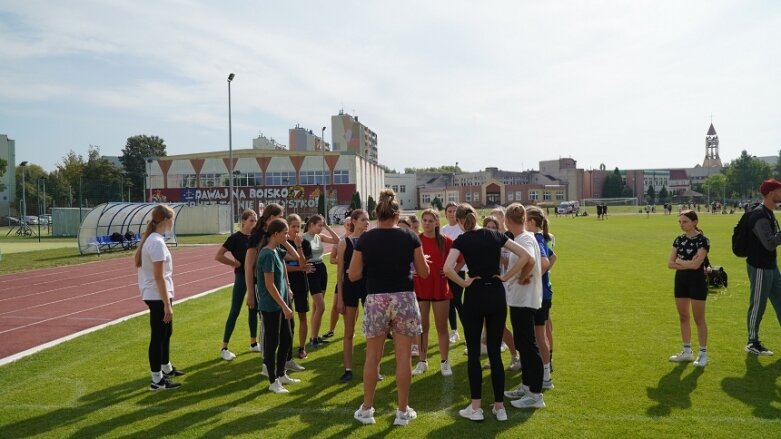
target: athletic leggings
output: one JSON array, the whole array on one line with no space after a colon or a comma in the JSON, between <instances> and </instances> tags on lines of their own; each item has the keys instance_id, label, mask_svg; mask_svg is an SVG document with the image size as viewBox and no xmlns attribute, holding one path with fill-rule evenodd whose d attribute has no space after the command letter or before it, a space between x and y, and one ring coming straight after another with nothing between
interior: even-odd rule
<instances>
[{"instance_id":1,"label":"athletic leggings","mask_svg":"<svg viewBox=\"0 0 781 439\"><path fill-rule=\"evenodd\" d=\"M149 308L151 336L148 351L148 358L151 372L161 372L161 365L169 363L170 340L173 330L172 322L166 323L163 321L164 315L164 302L161 300L144 300Z\"/></svg>"},{"instance_id":2,"label":"athletic leggings","mask_svg":"<svg viewBox=\"0 0 781 439\"><path fill-rule=\"evenodd\" d=\"M283 376L285 373L285 364L291 352L292 346L292 337L291 320L285 319L282 311L276 311L274 312L261 312L263 328L263 361L267 368L270 383L274 382L276 378Z\"/></svg>"},{"instance_id":3,"label":"athletic leggings","mask_svg":"<svg viewBox=\"0 0 781 439\"><path fill-rule=\"evenodd\" d=\"M463 288L451 280L447 280L454 298L450 300L449 317L449 322L451 330L458 330L457 320L462 320L462 327L463 325ZM465 272L461 271L457 274L463 279L465 278Z\"/></svg>"},{"instance_id":4,"label":"athletic leggings","mask_svg":"<svg viewBox=\"0 0 781 439\"><path fill-rule=\"evenodd\" d=\"M231 306L225 326L223 341L225 343L229 342L235 327L236 322L245 303L245 297L247 288L243 270L242 272L236 272L232 293L232 299ZM258 316L257 309L249 309L248 318L250 337L257 338L258 322Z\"/></svg>"},{"instance_id":5,"label":"athletic leggings","mask_svg":"<svg viewBox=\"0 0 781 439\"><path fill-rule=\"evenodd\" d=\"M462 320L468 352L468 371L471 399L481 399L482 371L480 360L481 349L480 344L481 335L484 321L486 326L486 341L487 351L490 363L492 385L494 393L494 402L503 402L505 377L500 348L506 318L507 310L505 291L503 284L496 278L476 279L465 291L462 315Z\"/></svg>"},{"instance_id":6,"label":"athletic leggings","mask_svg":"<svg viewBox=\"0 0 781 439\"><path fill-rule=\"evenodd\" d=\"M510 317L512 328L514 344L519 353L522 369L522 384L527 385L532 393L541 393L543 380L543 361L536 343L535 330L535 314L536 310L526 307L510 307Z\"/></svg>"}]
</instances>

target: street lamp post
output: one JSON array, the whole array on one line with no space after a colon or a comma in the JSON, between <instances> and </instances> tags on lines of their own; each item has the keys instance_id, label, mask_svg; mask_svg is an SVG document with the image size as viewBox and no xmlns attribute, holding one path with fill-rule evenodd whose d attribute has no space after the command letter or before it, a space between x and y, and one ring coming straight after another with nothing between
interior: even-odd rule
<instances>
[{"instance_id":1,"label":"street lamp post","mask_svg":"<svg viewBox=\"0 0 781 439\"><path fill-rule=\"evenodd\" d=\"M20 226L24 221L26 224L26 168L28 164L28 161L24 161L20 163L20 167L22 167L22 173L23 171L22 180L22 190L23 194L22 201L22 210L21 214L22 216L20 220Z\"/></svg>"},{"instance_id":2,"label":"street lamp post","mask_svg":"<svg viewBox=\"0 0 781 439\"><path fill-rule=\"evenodd\" d=\"M234 199L233 170L234 166L233 162L232 145L232 125L231 102L231 82L235 77L235 73L230 73L227 78L228 90L228 105L229 127L229 164L228 168L229 180L229 198L231 214L231 230L232 232L236 222L236 218L234 204Z\"/></svg>"},{"instance_id":3,"label":"street lamp post","mask_svg":"<svg viewBox=\"0 0 781 439\"><path fill-rule=\"evenodd\" d=\"M147 167L147 176L149 180L148 185L148 195L146 201L147 202L151 202L152 198L152 186L151 177L152 179L151 170L151 166L154 159L155 158L149 157L147 159L146 157ZM146 177L144 183L146 184ZM146 189L145 191L145 197L146 195Z\"/></svg>"},{"instance_id":4,"label":"street lamp post","mask_svg":"<svg viewBox=\"0 0 781 439\"><path fill-rule=\"evenodd\" d=\"M45 187L45 181L41 176L37 180L37 186L36 184L38 203L39 206L38 211L38 238L39 244L41 241L41 222L42 218L41 211L45 214L45 189L44 192L44 197L42 201L41 196L41 186L42 180L44 183L44 189ZM43 206L43 209L40 207Z\"/></svg>"},{"instance_id":5,"label":"street lamp post","mask_svg":"<svg viewBox=\"0 0 781 439\"><path fill-rule=\"evenodd\" d=\"M323 171L323 203L324 201L323 211L326 224L329 224L329 221L327 207L328 203L327 196L327 187L326 172L325 143L324 134L327 127L323 126L321 132L321 147L323 162L322 161Z\"/></svg>"}]
</instances>

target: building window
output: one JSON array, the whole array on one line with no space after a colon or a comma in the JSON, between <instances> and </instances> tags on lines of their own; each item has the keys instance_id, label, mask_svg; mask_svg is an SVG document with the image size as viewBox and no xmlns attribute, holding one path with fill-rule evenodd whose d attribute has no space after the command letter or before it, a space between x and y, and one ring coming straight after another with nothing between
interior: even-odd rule
<instances>
[{"instance_id":1,"label":"building window","mask_svg":"<svg viewBox=\"0 0 781 439\"><path fill-rule=\"evenodd\" d=\"M472 200L472 193L470 192L466 192L465 194L465 198L467 202L471 202Z\"/></svg>"},{"instance_id":2,"label":"building window","mask_svg":"<svg viewBox=\"0 0 781 439\"><path fill-rule=\"evenodd\" d=\"M507 201L510 202L514 201L514 193L510 191L511 192L507 192Z\"/></svg>"},{"instance_id":3,"label":"building window","mask_svg":"<svg viewBox=\"0 0 781 439\"><path fill-rule=\"evenodd\" d=\"M402 193L406 193L406 185L400 185L399 188L399 192Z\"/></svg>"},{"instance_id":4,"label":"building window","mask_svg":"<svg viewBox=\"0 0 781 439\"><path fill-rule=\"evenodd\" d=\"M334 183L337 184L348 184L349 182L349 171L345 170L335 170L333 173Z\"/></svg>"},{"instance_id":5,"label":"building window","mask_svg":"<svg viewBox=\"0 0 781 439\"><path fill-rule=\"evenodd\" d=\"M201 173L200 176L200 187L215 187L228 186L227 174L207 173Z\"/></svg>"},{"instance_id":6,"label":"building window","mask_svg":"<svg viewBox=\"0 0 781 439\"><path fill-rule=\"evenodd\" d=\"M398 193L399 190L398 185L392 185L391 188L392 189L394 193Z\"/></svg>"},{"instance_id":7,"label":"building window","mask_svg":"<svg viewBox=\"0 0 781 439\"><path fill-rule=\"evenodd\" d=\"M515 201L520 202L524 199L522 197L523 192L521 191L516 191L515 194Z\"/></svg>"},{"instance_id":8,"label":"building window","mask_svg":"<svg viewBox=\"0 0 781 439\"><path fill-rule=\"evenodd\" d=\"M320 185L324 184L323 171L321 170L314 171L300 171L300 177L301 181L300 184L305 185ZM330 176L326 170L326 180L325 184L330 184Z\"/></svg>"},{"instance_id":9,"label":"building window","mask_svg":"<svg viewBox=\"0 0 781 439\"><path fill-rule=\"evenodd\" d=\"M421 197L421 204L425 205L429 205L431 202L431 198L430 194L422 194Z\"/></svg>"},{"instance_id":10,"label":"building window","mask_svg":"<svg viewBox=\"0 0 781 439\"><path fill-rule=\"evenodd\" d=\"M447 195L447 201L450 202L457 202L457 194L454 192L448 192Z\"/></svg>"},{"instance_id":11,"label":"building window","mask_svg":"<svg viewBox=\"0 0 781 439\"><path fill-rule=\"evenodd\" d=\"M557 201L562 201L566 198L565 197L564 191L556 191L555 196Z\"/></svg>"},{"instance_id":12,"label":"building window","mask_svg":"<svg viewBox=\"0 0 781 439\"><path fill-rule=\"evenodd\" d=\"M473 201L475 202L479 202L480 200L480 193L478 192L474 192L473 195Z\"/></svg>"},{"instance_id":13,"label":"building window","mask_svg":"<svg viewBox=\"0 0 781 439\"><path fill-rule=\"evenodd\" d=\"M246 187L263 186L263 181L262 174L258 172L259 173L247 173L236 175L234 178L234 185L237 187Z\"/></svg>"},{"instance_id":14,"label":"building window","mask_svg":"<svg viewBox=\"0 0 781 439\"><path fill-rule=\"evenodd\" d=\"M546 201L550 201L551 199L551 192L549 191L544 191L543 194L543 200Z\"/></svg>"},{"instance_id":15,"label":"building window","mask_svg":"<svg viewBox=\"0 0 781 439\"><path fill-rule=\"evenodd\" d=\"M291 172L266 172L266 185L271 186L286 186L293 185L297 184L295 172L289 171Z\"/></svg>"},{"instance_id":16,"label":"building window","mask_svg":"<svg viewBox=\"0 0 781 439\"><path fill-rule=\"evenodd\" d=\"M196 179L196 175L194 174L186 174L181 176L180 187L185 188L195 188L197 180Z\"/></svg>"},{"instance_id":17,"label":"building window","mask_svg":"<svg viewBox=\"0 0 781 439\"><path fill-rule=\"evenodd\" d=\"M530 190L529 193L529 199L532 201L537 201L538 199L538 194L536 190Z\"/></svg>"}]
</instances>

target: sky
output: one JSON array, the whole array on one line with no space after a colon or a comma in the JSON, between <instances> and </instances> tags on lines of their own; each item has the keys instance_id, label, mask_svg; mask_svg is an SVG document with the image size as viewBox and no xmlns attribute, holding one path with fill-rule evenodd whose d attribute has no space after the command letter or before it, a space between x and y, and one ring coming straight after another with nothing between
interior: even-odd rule
<instances>
[{"instance_id":1,"label":"sky","mask_svg":"<svg viewBox=\"0 0 781 439\"><path fill-rule=\"evenodd\" d=\"M103 155L120 155L128 136L143 134L163 137L169 155L228 150L228 73L236 73L231 89L233 149L247 149L260 132L287 145L288 129L298 124L316 131L330 124L330 116L344 109L378 134L379 162L395 169L456 164L469 171L494 166L507 170L537 169L539 161L571 156L585 170L604 165L626 169L693 166L704 159L704 136L712 119L720 138L721 160L732 160L744 149L757 156L777 155L781 145L781 2L769 1L437 1L397 1L283 2L236 0L230 2L77 0L65 2L22 0L0 2L0 131L16 141L17 162L28 160L50 170L71 150L86 156L89 145L98 145Z\"/></svg>"}]
</instances>

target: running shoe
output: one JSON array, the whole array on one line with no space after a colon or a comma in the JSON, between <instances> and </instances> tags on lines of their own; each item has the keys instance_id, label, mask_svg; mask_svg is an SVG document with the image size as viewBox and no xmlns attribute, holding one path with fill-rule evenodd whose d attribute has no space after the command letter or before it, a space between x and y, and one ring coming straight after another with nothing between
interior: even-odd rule
<instances>
[{"instance_id":1,"label":"running shoe","mask_svg":"<svg viewBox=\"0 0 781 439\"><path fill-rule=\"evenodd\" d=\"M221 350L220 356L223 360L230 361L231 361L236 358L236 355L228 350L227 348Z\"/></svg>"},{"instance_id":2,"label":"running shoe","mask_svg":"<svg viewBox=\"0 0 781 439\"><path fill-rule=\"evenodd\" d=\"M365 425L374 424L376 422L374 417L375 409L372 407L368 409L364 410L362 404L354 414L354 418L360 422Z\"/></svg>"},{"instance_id":3,"label":"running shoe","mask_svg":"<svg viewBox=\"0 0 781 439\"><path fill-rule=\"evenodd\" d=\"M413 370L412 373L413 376L420 375L427 371L428 367L428 365L426 361L420 361Z\"/></svg>"},{"instance_id":4,"label":"running shoe","mask_svg":"<svg viewBox=\"0 0 781 439\"><path fill-rule=\"evenodd\" d=\"M282 384L296 384L301 382L301 380L299 379L292 378L287 375L287 373L286 373L276 379Z\"/></svg>"},{"instance_id":5,"label":"running shoe","mask_svg":"<svg viewBox=\"0 0 781 439\"><path fill-rule=\"evenodd\" d=\"M760 343L762 342L758 341L751 342L746 345L745 350L746 352L761 356L770 356L774 355L774 352L769 350Z\"/></svg>"},{"instance_id":6,"label":"running shoe","mask_svg":"<svg viewBox=\"0 0 781 439\"><path fill-rule=\"evenodd\" d=\"M303 346L298 349L298 358L300 359L304 359L308 358L308 354Z\"/></svg>"},{"instance_id":7,"label":"running shoe","mask_svg":"<svg viewBox=\"0 0 781 439\"><path fill-rule=\"evenodd\" d=\"M500 347L500 352L503 353L507 351L509 349L507 345L504 341L502 341Z\"/></svg>"},{"instance_id":8,"label":"running shoe","mask_svg":"<svg viewBox=\"0 0 781 439\"><path fill-rule=\"evenodd\" d=\"M500 421L507 421L508 419L506 410L503 408L501 408L497 410L496 408L492 408L492 414L494 414L495 415L497 420Z\"/></svg>"},{"instance_id":9,"label":"running shoe","mask_svg":"<svg viewBox=\"0 0 781 439\"><path fill-rule=\"evenodd\" d=\"M291 359L292 360L288 360L285 364L286 369L291 371L298 372L306 370L306 368L296 363Z\"/></svg>"},{"instance_id":10,"label":"running shoe","mask_svg":"<svg viewBox=\"0 0 781 439\"><path fill-rule=\"evenodd\" d=\"M411 348L411 356L414 357L419 357L419 347L417 344L413 344Z\"/></svg>"},{"instance_id":11,"label":"running shoe","mask_svg":"<svg viewBox=\"0 0 781 439\"><path fill-rule=\"evenodd\" d=\"M440 362L440 373L444 376L452 376L453 374L449 361L445 360L444 362Z\"/></svg>"},{"instance_id":12,"label":"running shoe","mask_svg":"<svg viewBox=\"0 0 781 439\"><path fill-rule=\"evenodd\" d=\"M254 345L250 345L250 352L262 352L262 347L259 342Z\"/></svg>"},{"instance_id":13,"label":"running shoe","mask_svg":"<svg viewBox=\"0 0 781 439\"><path fill-rule=\"evenodd\" d=\"M261 376L269 377L269 375L267 367L264 363L262 366Z\"/></svg>"},{"instance_id":14,"label":"running shoe","mask_svg":"<svg viewBox=\"0 0 781 439\"><path fill-rule=\"evenodd\" d=\"M321 338L326 338L324 339L330 338L334 336L334 332L331 330L330 330L321 336L323 337Z\"/></svg>"},{"instance_id":15,"label":"running shoe","mask_svg":"<svg viewBox=\"0 0 781 439\"><path fill-rule=\"evenodd\" d=\"M544 408L545 406L542 394L536 394L529 393L521 398L514 400L510 401L510 404L517 408Z\"/></svg>"},{"instance_id":16,"label":"running shoe","mask_svg":"<svg viewBox=\"0 0 781 439\"><path fill-rule=\"evenodd\" d=\"M512 358L510 363L508 367L508 370L512 371L516 371L521 369L521 363L520 358L517 356Z\"/></svg>"},{"instance_id":17,"label":"running shoe","mask_svg":"<svg viewBox=\"0 0 781 439\"><path fill-rule=\"evenodd\" d=\"M182 385L179 383L175 383L170 381L164 376L160 381L151 383L149 388L152 391L166 390L173 389L180 387Z\"/></svg>"},{"instance_id":18,"label":"running shoe","mask_svg":"<svg viewBox=\"0 0 781 439\"><path fill-rule=\"evenodd\" d=\"M164 376L164 377L168 378L181 376L185 375L185 372L179 370L172 366L171 370L168 372L162 371Z\"/></svg>"},{"instance_id":19,"label":"running shoe","mask_svg":"<svg viewBox=\"0 0 781 439\"><path fill-rule=\"evenodd\" d=\"M670 356L669 359L670 362L679 362L677 363L686 362L691 362L695 360L693 352L684 350L677 354Z\"/></svg>"},{"instance_id":20,"label":"running shoe","mask_svg":"<svg viewBox=\"0 0 781 439\"><path fill-rule=\"evenodd\" d=\"M384 380L384 376L382 374L378 373L378 381L382 381Z\"/></svg>"},{"instance_id":21,"label":"running shoe","mask_svg":"<svg viewBox=\"0 0 781 439\"><path fill-rule=\"evenodd\" d=\"M310 340L310 345L313 350L319 349L320 345L319 339L315 338L314 338Z\"/></svg>"},{"instance_id":22,"label":"running shoe","mask_svg":"<svg viewBox=\"0 0 781 439\"><path fill-rule=\"evenodd\" d=\"M343 375L339 378L340 383L344 384L352 380L353 379L353 375L352 371L345 371Z\"/></svg>"},{"instance_id":23,"label":"running shoe","mask_svg":"<svg viewBox=\"0 0 781 439\"><path fill-rule=\"evenodd\" d=\"M705 367L708 363L709 360L707 352L700 352L698 355L697 359L694 361L693 365L696 367Z\"/></svg>"},{"instance_id":24,"label":"running shoe","mask_svg":"<svg viewBox=\"0 0 781 439\"><path fill-rule=\"evenodd\" d=\"M459 411L459 415L464 418L474 421L484 421L484 416L482 408L476 409L476 410L472 408L471 404L465 408Z\"/></svg>"},{"instance_id":25,"label":"running shoe","mask_svg":"<svg viewBox=\"0 0 781 439\"><path fill-rule=\"evenodd\" d=\"M394 421L394 425L399 426L403 426L408 425L410 421L417 418L417 414L412 407L408 406L406 411L404 412L397 409L396 413L396 417Z\"/></svg>"},{"instance_id":26,"label":"running shoe","mask_svg":"<svg viewBox=\"0 0 781 439\"><path fill-rule=\"evenodd\" d=\"M517 399L521 398L526 395L526 394L528 390L523 384L519 384L518 386L510 390L504 392L504 395L508 398L513 399Z\"/></svg>"},{"instance_id":27,"label":"running shoe","mask_svg":"<svg viewBox=\"0 0 781 439\"><path fill-rule=\"evenodd\" d=\"M319 344L326 344L330 343L330 341L323 339L325 338L319 337L318 336L317 340Z\"/></svg>"},{"instance_id":28,"label":"running shoe","mask_svg":"<svg viewBox=\"0 0 781 439\"><path fill-rule=\"evenodd\" d=\"M449 338L449 342L452 344L454 344L458 342L460 338L460 336L457 330L451 330L451 332Z\"/></svg>"},{"instance_id":29,"label":"running shoe","mask_svg":"<svg viewBox=\"0 0 781 439\"><path fill-rule=\"evenodd\" d=\"M551 380L543 380L542 389L548 390L553 389L554 389L554 385L551 378Z\"/></svg>"},{"instance_id":30,"label":"running shoe","mask_svg":"<svg viewBox=\"0 0 781 439\"><path fill-rule=\"evenodd\" d=\"M279 378L274 381L274 382L270 384L269 389L271 391L274 393L281 394L289 393L289 391L285 388L283 386Z\"/></svg>"}]
</instances>

